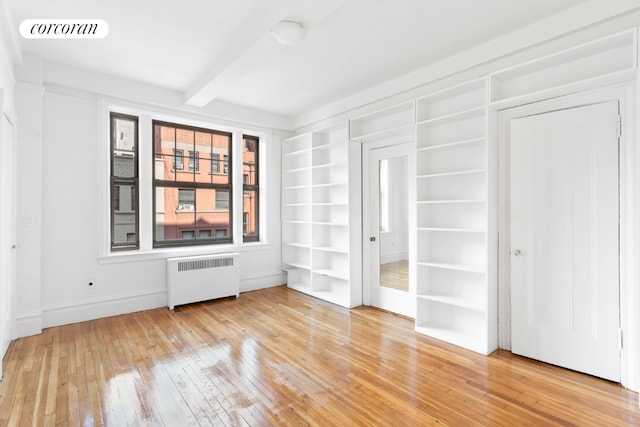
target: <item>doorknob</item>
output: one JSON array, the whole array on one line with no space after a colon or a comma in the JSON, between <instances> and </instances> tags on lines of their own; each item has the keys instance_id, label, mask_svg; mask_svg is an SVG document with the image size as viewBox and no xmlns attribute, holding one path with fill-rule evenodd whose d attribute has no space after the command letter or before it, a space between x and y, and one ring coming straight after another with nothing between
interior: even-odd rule
<instances>
[{"instance_id":1,"label":"doorknob","mask_svg":"<svg viewBox=\"0 0 640 427\"><path fill-rule=\"evenodd\" d=\"M370 239L371 242L375 242L376 241L376 237L375 236L371 236Z\"/></svg>"},{"instance_id":2,"label":"doorknob","mask_svg":"<svg viewBox=\"0 0 640 427\"><path fill-rule=\"evenodd\" d=\"M516 249L515 251L514 249L513 255L517 257L521 257L522 255L522 251L520 249Z\"/></svg>"}]
</instances>

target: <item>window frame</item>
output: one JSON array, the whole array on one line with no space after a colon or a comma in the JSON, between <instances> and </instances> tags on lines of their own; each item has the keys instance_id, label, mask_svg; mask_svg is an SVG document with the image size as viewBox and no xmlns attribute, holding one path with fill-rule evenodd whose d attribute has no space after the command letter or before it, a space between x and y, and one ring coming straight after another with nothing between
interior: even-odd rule
<instances>
[{"instance_id":1,"label":"window frame","mask_svg":"<svg viewBox=\"0 0 640 427\"><path fill-rule=\"evenodd\" d=\"M250 140L254 141L255 154L254 156L255 160L254 179L254 184L247 184L244 179L244 159L242 172L243 178L242 188L243 194L243 219L244 219L244 198L245 191L251 191L255 192L255 233L250 235L245 235L244 224L244 220L243 221L243 228L242 232L243 236L243 242L255 242L260 241L260 159L260 137L253 135L242 134L242 142L243 146L241 152L244 153L244 145L246 140Z\"/></svg>"},{"instance_id":2,"label":"window frame","mask_svg":"<svg viewBox=\"0 0 640 427\"><path fill-rule=\"evenodd\" d=\"M151 147L152 177L151 181L152 193L152 248L183 247L226 244L233 244L234 216L232 199L233 201L233 133L214 129L188 125L180 123L151 119L152 136ZM228 178L226 184L196 182L195 179L189 182L183 181L173 181L156 179L156 154L155 150L156 144L156 126L163 126L190 131L207 133L228 137L228 168L225 174ZM156 195L158 187L163 188L187 189L194 189L194 226L196 225L197 189L203 189L214 190L221 189L229 191L229 217L227 237L222 238L216 237L186 240L179 239L157 241L156 206ZM193 152L197 152L195 148L195 139ZM190 169L189 172L197 172Z\"/></svg>"},{"instance_id":3,"label":"window frame","mask_svg":"<svg viewBox=\"0 0 640 427\"><path fill-rule=\"evenodd\" d=\"M135 239L132 243L128 241L115 243L115 188L128 185L135 188L135 194L139 195L139 116L130 115L111 111L109 114L109 155L110 161L109 182L110 206L109 204L110 227L110 247L111 251L115 251L136 250L140 248L140 203L138 197L132 209L135 207ZM116 141L117 139L115 123L119 119L134 122L134 168L133 177L122 177L114 175ZM118 195L120 199L121 192L121 188L118 188ZM120 207L120 200L118 202L118 212L121 212Z\"/></svg>"}]
</instances>

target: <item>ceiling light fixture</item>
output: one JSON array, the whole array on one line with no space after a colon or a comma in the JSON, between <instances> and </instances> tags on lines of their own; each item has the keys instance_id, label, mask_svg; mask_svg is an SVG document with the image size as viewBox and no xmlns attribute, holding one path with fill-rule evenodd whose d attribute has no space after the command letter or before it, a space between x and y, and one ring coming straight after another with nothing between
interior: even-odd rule
<instances>
[{"instance_id":1,"label":"ceiling light fixture","mask_svg":"<svg viewBox=\"0 0 640 427\"><path fill-rule=\"evenodd\" d=\"M305 27L300 23L295 21L283 20L274 26L270 31L275 40L284 45L292 45L301 42L305 35Z\"/></svg>"}]
</instances>

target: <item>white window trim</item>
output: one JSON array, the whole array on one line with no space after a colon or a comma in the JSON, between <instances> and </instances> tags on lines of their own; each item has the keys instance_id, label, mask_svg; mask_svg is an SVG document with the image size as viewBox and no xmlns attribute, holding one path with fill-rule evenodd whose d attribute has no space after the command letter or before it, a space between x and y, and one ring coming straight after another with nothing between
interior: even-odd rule
<instances>
[{"instance_id":1,"label":"white window trim","mask_svg":"<svg viewBox=\"0 0 640 427\"><path fill-rule=\"evenodd\" d=\"M266 201L269 188L267 173L271 165L267 164L267 146L271 140L271 130L243 123L233 122L215 117L105 97L100 98L98 135L99 147L98 153L99 193L99 237L98 264L104 264L162 259L178 256L185 256L231 252L243 252L270 249L266 227L268 213L266 207ZM175 123L232 133L233 184L233 243L178 247L153 248L152 166L150 161L152 154L153 120ZM139 163L139 246L137 250L111 251L109 182L110 174L110 112L137 116L139 125L138 149ZM260 217L259 222L260 238L258 242L243 242L242 225L243 196L242 157L242 138L244 134L259 137L259 177L261 196L259 200Z\"/></svg>"}]
</instances>

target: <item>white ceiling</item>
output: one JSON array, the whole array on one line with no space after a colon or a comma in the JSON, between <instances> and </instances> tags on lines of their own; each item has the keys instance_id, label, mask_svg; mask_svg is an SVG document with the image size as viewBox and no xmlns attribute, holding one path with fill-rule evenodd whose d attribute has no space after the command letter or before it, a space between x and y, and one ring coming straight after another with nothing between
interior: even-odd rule
<instances>
[{"instance_id":1,"label":"white ceiling","mask_svg":"<svg viewBox=\"0 0 640 427\"><path fill-rule=\"evenodd\" d=\"M299 115L486 42L586 2L585 0L234 0L9 0L16 28L22 20L34 18L83 18L104 19L109 25L109 35L103 40L20 40L22 50L58 62L111 74L182 91L188 104L204 105L214 99L290 116ZM300 45L279 46L267 32L278 20L299 19L307 28L307 36Z\"/></svg>"}]
</instances>

